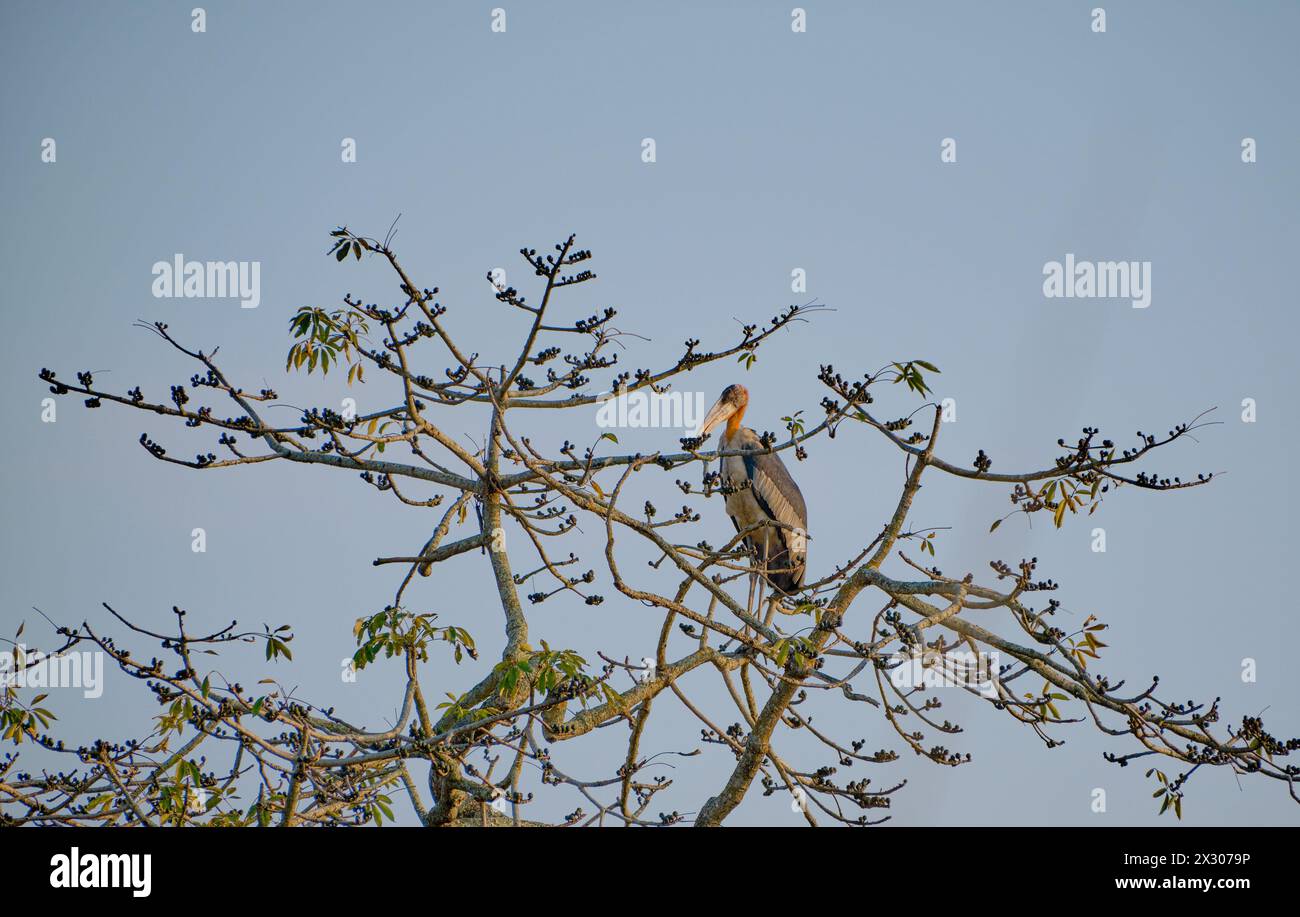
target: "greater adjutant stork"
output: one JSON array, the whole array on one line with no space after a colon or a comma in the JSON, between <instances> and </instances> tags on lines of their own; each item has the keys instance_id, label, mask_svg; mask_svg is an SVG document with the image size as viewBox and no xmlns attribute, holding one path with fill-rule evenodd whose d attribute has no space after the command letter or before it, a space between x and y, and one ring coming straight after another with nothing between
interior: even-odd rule
<instances>
[{"instance_id":1,"label":"greater adjutant stork","mask_svg":"<svg viewBox=\"0 0 1300 917\"><path fill-rule=\"evenodd\" d=\"M722 460L722 479L728 492L725 498L726 509L738 532L763 524L745 536L745 541L754 553L759 571L773 588L785 596L797 592L803 583L806 566L807 540L807 512L803 496L778 455L767 452L755 430L740 425L748 403L748 393L744 385L734 384L727 387L702 421L698 435L705 436L725 420L726 425L720 437L720 451L750 453L726 456Z\"/></svg>"}]
</instances>

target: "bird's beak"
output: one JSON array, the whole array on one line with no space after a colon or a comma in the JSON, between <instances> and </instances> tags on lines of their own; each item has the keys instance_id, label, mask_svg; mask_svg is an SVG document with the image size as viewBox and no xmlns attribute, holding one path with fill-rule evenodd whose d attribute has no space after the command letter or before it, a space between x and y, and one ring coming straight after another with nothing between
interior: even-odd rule
<instances>
[{"instance_id":1,"label":"bird's beak","mask_svg":"<svg viewBox=\"0 0 1300 917\"><path fill-rule=\"evenodd\" d=\"M702 421L696 436L700 437L708 435L714 428L727 419L734 413L735 408L720 398L709 410Z\"/></svg>"}]
</instances>

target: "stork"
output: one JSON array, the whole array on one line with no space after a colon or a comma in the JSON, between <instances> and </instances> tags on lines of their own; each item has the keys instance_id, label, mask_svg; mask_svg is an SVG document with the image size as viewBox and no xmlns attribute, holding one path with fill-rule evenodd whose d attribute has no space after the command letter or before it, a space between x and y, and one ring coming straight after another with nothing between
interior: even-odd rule
<instances>
[{"instance_id":1,"label":"stork","mask_svg":"<svg viewBox=\"0 0 1300 917\"><path fill-rule=\"evenodd\" d=\"M725 427L720 437L721 452L747 452L722 458L722 479L727 492L725 499L726 510L738 532L762 524L743 539L754 554L758 573L782 596L798 592L803 582L806 567L807 537L807 512L803 496L778 455L767 451L755 431L740 425L749 401L747 389L738 383L727 387L703 419L698 435L705 436L725 421Z\"/></svg>"}]
</instances>

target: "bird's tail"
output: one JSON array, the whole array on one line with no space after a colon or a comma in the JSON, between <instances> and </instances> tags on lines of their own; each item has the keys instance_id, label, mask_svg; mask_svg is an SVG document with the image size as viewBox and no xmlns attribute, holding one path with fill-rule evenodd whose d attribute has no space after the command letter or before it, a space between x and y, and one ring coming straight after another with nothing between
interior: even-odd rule
<instances>
[{"instance_id":1,"label":"bird's tail","mask_svg":"<svg viewBox=\"0 0 1300 917\"><path fill-rule=\"evenodd\" d=\"M765 580L775 589L785 596L796 594L802 588L806 567L804 558L792 556L786 547L782 546L769 552L761 542L757 547L763 567Z\"/></svg>"}]
</instances>

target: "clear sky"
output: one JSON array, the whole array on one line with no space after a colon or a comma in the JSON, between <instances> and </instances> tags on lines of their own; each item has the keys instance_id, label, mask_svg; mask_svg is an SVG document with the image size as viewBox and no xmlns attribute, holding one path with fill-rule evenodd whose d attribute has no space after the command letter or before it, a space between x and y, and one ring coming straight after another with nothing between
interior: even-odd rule
<instances>
[{"instance_id":1,"label":"clear sky","mask_svg":"<svg viewBox=\"0 0 1300 917\"><path fill-rule=\"evenodd\" d=\"M710 397L735 380L751 388L750 424L774 431L792 410L817 411L819 362L852 375L915 356L937 363L936 394L958 403L940 451L963 464L984 448L1000 471L1039 466L1085 424L1123 441L1137 429L1163 431L1211 406L1222 423L1165 452L1163 473L1227 472L1209 487L1169 494L1121 491L1085 522L988 525L1010 508L1004 487L936 478L918 500L914 519L941 527L939 566L985 576L989 559L1037 555L1070 616L1108 621L1104 671L1135 686L1157 673L1174 698L1222 696L1227 719L1262 712L1275 735L1300 734L1300 680L1290 656L1300 632L1286 580L1297 553L1296 201L1300 200L1297 4L1288 2L807 3L807 32L791 31L791 3L206 3L207 32L191 32L191 3L14 3L0 4L3 332L0 336L0 413L5 427L0 634L28 618L27 640L45 633L32 605L59 619L108 625L99 602L160 626L178 603L194 621L293 624L295 661L275 674L374 727L399 704L398 671L367 670L353 686L338 677L355 618L384 604L400 575L372 558L415 551L433 524L340 473L269 465L203 474L152 461L135 440L147 430L177 454L215 451L214 438L113 408L90 412L61 399L57 423L42 423L38 368L101 370L100 383L157 392L195 371L132 321L161 319L192 346L220 346L225 369L248 386L271 385L291 404L337 404L340 382L284 376L288 316L301 305L336 305L345 292L390 303L398 294L382 264L326 261L327 232L340 223L379 237L401 212L396 248L420 285L441 287L452 327L469 348L508 359L523 324L492 300L483 274L498 265L528 294L519 247L544 249L574 231L600 277L560 302L570 320L615 304L622 327L646 336L623 357L630 367L671 364L688 336L721 346L745 323L814 297L835 309L775 340L749 372L728 361L690 379ZM892 815L901 824L1144 824L1158 821L1141 766L1119 769L1101 756L1134 748L1079 723L1056 750L981 703L944 696L966 733L946 743L975 759L954 771L911 756L869 773L878 786L907 778ZM897 450L857 429L793 468L809 504L813 576L872 537L893 506L902 474ZM651 656L660 619L607 590L602 607L550 602L533 612L533 636L589 655ZM416 585L411 599L479 637L485 661L427 675L437 692L470 686L500 650L500 612L477 554ZM1183 818L1189 824L1300 823L1282 785L1217 771L1197 773ZM261 262L261 302L153 298L151 266L174 257ZM1065 257L1151 262L1151 302L1044 298L1042 268ZM124 738L155 711L141 685L114 679L94 703L61 694L51 701L70 736ZM721 784L732 758L707 745L655 809L691 811ZM842 702L817 706L818 725L870 748L900 747L877 714ZM622 757L617 728L565 753L572 773L606 776ZM697 722L666 701L646 747L684 751L699 747ZM752 792L733 822L799 824L784 798ZM561 428L533 423L534 436L589 442L595 421L575 412ZM256 651L222 657L223 671L251 681L265 670ZM663 510L681 503L668 474L638 484ZM673 446L677 431L634 431L622 444L646 450ZM721 540L732 528L711 500L699 536ZM480 440L484 418L469 411L448 428ZM540 815L570 812L578 797L555 793ZM1108 551L1091 551L1092 526L1106 527ZM491 7L505 6L507 31L491 32ZM191 552L192 528L207 530L208 552ZM790 292L793 269L807 271L807 294ZM942 139L956 140L957 162L940 162ZM392 391L362 392L362 405L388 403ZM1244 137L1257 141L1257 163L1241 162ZM1091 30L1095 5L1107 10L1106 33ZM1105 815L1089 808L1097 787L1108 791ZM356 140L357 162L341 162L341 141ZM1244 398L1256 399L1258 421L1241 422ZM57 162L42 162L43 139L57 141ZM1242 682L1243 659L1256 661L1258 681ZM655 139L657 162L641 161L645 137Z\"/></svg>"}]
</instances>

